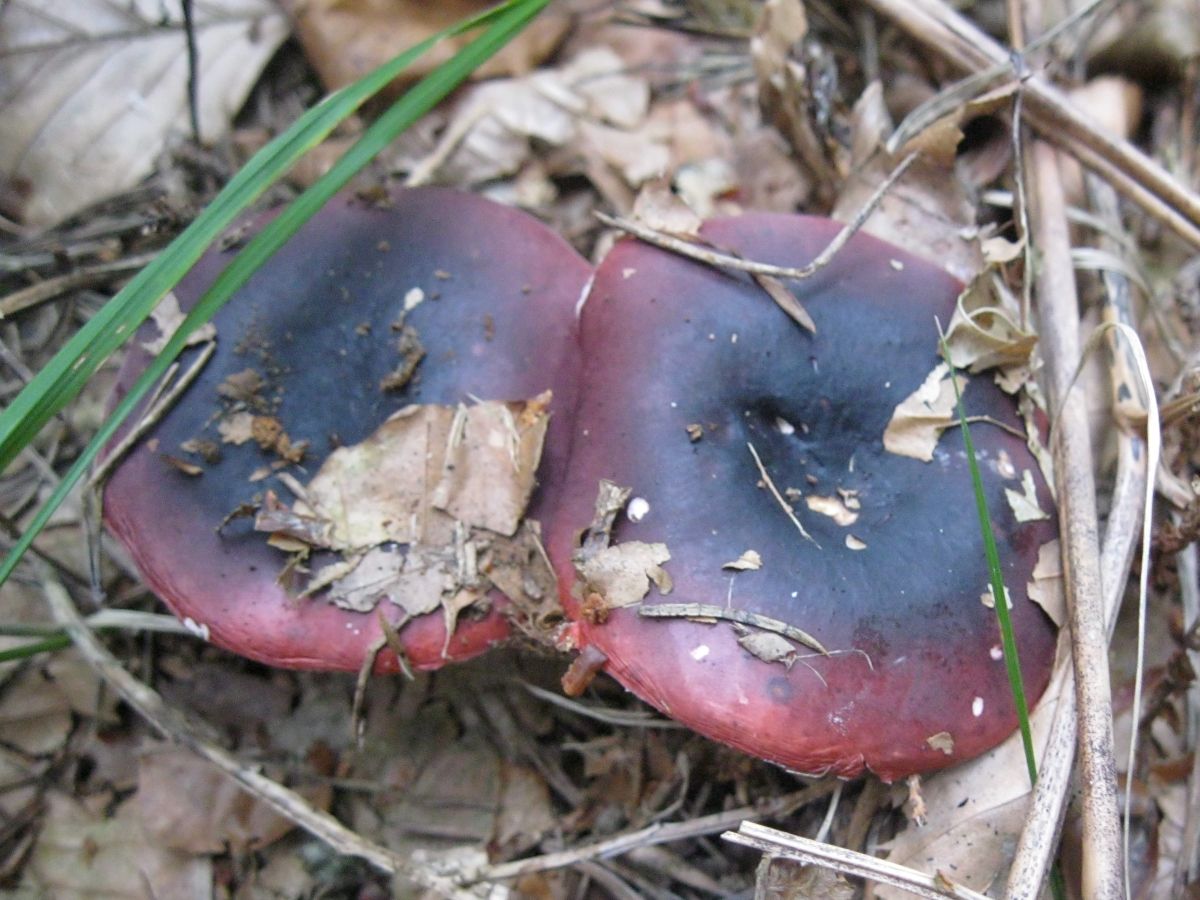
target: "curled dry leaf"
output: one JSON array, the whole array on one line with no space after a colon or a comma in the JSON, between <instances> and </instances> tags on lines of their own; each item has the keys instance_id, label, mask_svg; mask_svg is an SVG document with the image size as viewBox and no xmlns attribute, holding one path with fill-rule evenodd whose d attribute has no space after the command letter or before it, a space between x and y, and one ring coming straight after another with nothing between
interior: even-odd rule
<instances>
[{"instance_id":1,"label":"curled dry leaf","mask_svg":"<svg viewBox=\"0 0 1200 900\"><path fill-rule=\"evenodd\" d=\"M956 424L955 393L949 366L940 362L929 374L920 387L897 406L883 434L884 448L890 452L928 462L932 460L934 451L943 431ZM967 378L959 374L960 390L966 391Z\"/></svg>"},{"instance_id":2,"label":"curled dry leaf","mask_svg":"<svg viewBox=\"0 0 1200 900\"><path fill-rule=\"evenodd\" d=\"M946 330L946 341L954 364L973 373L996 367L1010 369L1027 365L1037 341L1036 334L1020 327L1017 302L996 271L984 270L959 295L955 312Z\"/></svg>"}]
</instances>

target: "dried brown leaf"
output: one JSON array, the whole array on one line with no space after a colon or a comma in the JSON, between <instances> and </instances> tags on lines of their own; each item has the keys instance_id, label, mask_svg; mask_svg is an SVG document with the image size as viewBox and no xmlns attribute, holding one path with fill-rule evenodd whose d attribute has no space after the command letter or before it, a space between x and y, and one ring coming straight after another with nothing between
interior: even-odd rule
<instances>
[{"instance_id":1,"label":"dried brown leaf","mask_svg":"<svg viewBox=\"0 0 1200 900\"><path fill-rule=\"evenodd\" d=\"M1019 326L1020 317L1017 303L997 273L986 269L963 290L958 299L955 311L946 330L946 339L954 365L976 374L985 369L998 367L1009 368L1027 365L1037 341L1035 334Z\"/></svg>"},{"instance_id":2,"label":"dried brown leaf","mask_svg":"<svg viewBox=\"0 0 1200 900\"><path fill-rule=\"evenodd\" d=\"M848 527L857 521L859 514L852 509L847 501L840 497L827 497L809 494L805 498L806 504L810 510L830 517L837 524L843 527ZM858 500L854 498L856 505Z\"/></svg>"},{"instance_id":3,"label":"dried brown leaf","mask_svg":"<svg viewBox=\"0 0 1200 900\"><path fill-rule=\"evenodd\" d=\"M922 385L897 406L883 436L885 449L893 453L927 462L932 460L934 450L943 431L956 423L955 394L949 368L945 363L939 363L928 375ZM959 374L959 390L965 390L967 378Z\"/></svg>"},{"instance_id":4,"label":"dried brown leaf","mask_svg":"<svg viewBox=\"0 0 1200 900\"><path fill-rule=\"evenodd\" d=\"M1022 523L1050 519L1050 514L1040 508L1037 494L1037 490L1032 470L1025 469L1022 476L1022 490L1018 491L1010 488L1005 488L1005 494L1010 507L1017 521Z\"/></svg>"},{"instance_id":5,"label":"dried brown leaf","mask_svg":"<svg viewBox=\"0 0 1200 900\"><path fill-rule=\"evenodd\" d=\"M621 608L639 603L649 593L652 582L663 595L669 593L672 587L669 575L661 566L672 558L665 544L630 541L602 549L577 565L589 591L600 594L609 608Z\"/></svg>"},{"instance_id":6,"label":"dried brown leaf","mask_svg":"<svg viewBox=\"0 0 1200 900\"><path fill-rule=\"evenodd\" d=\"M741 554L737 559L724 563L721 568L739 571L757 570L762 568L763 562L760 554L756 551L752 549L748 549Z\"/></svg>"},{"instance_id":7,"label":"dried brown leaf","mask_svg":"<svg viewBox=\"0 0 1200 900\"><path fill-rule=\"evenodd\" d=\"M770 663L778 662L790 669L795 662L798 654L797 647L781 635L771 632L763 632L759 631L743 635L738 638L738 644L758 659Z\"/></svg>"}]
</instances>

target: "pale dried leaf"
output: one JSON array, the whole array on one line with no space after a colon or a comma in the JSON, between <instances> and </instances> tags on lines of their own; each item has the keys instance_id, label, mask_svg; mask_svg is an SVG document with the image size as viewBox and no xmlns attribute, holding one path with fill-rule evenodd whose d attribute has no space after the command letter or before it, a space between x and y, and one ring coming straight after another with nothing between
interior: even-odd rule
<instances>
[{"instance_id":1,"label":"pale dried leaf","mask_svg":"<svg viewBox=\"0 0 1200 900\"><path fill-rule=\"evenodd\" d=\"M535 484L535 477L549 420L550 395L549 391L523 404L482 403L469 407L459 407L455 420L461 427L452 427L440 477L430 499L431 504L468 525L487 529L510 537L516 532Z\"/></svg>"},{"instance_id":2,"label":"pale dried leaf","mask_svg":"<svg viewBox=\"0 0 1200 900\"><path fill-rule=\"evenodd\" d=\"M859 551L866 549L868 545L864 541L852 534L847 534L844 542L846 547L851 550Z\"/></svg>"},{"instance_id":3,"label":"pale dried leaf","mask_svg":"<svg viewBox=\"0 0 1200 900\"><path fill-rule=\"evenodd\" d=\"M241 445L254 439L254 415L245 411L239 411L221 419L218 423L217 428L222 442L235 445Z\"/></svg>"},{"instance_id":4,"label":"pale dried leaf","mask_svg":"<svg viewBox=\"0 0 1200 900\"><path fill-rule=\"evenodd\" d=\"M1038 559L1032 574L1032 579L1027 585L1028 596L1042 608L1058 627L1062 627L1066 619L1066 604L1060 541L1055 539L1039 546Z\"/></svg>"},{"instance_id":5,"label":"pale dried leaf","mask_svg":"<svg viewBox=\"0 0 1200 900\"><path fill-rule=\"evenodd\" d=\"M1022 491L1017 491L1010 488L1005 488L1005 495L1017 521L1022 523L1050 519L1049 514L1040 508L1037 495L1037 489L1032 470L1024 469L1022 477Z\"/></svg>"},{"instance_id":6,"label":"pale dried leaf","mask_svg":"<svg viewBox=\"0 0 1200 900\"><path fill-rule=\"evenodd\" d=\"M946 339L954 365L976 374L985 369L999 367L1009 368L1027 365L1037 342L1036 334L1019 327L1019 312L1016 301L995 271L985 270L965 288L958 298L955 311L946 330Z\"/></svg>"},{"instance_id":7,"label":"pale dried leaf","mask_svg":"<svg viewBox=\"0 0 1200 900\"><path fill-rule=\"evenodd\" d=\"M939 363L929 374L918 388L897 406L883 436L885 449L893 453L927 462L932 460L934 450L943 431L957 423L955 408L956 397L949 367L944 363ZM959 390L966 391L967 378L959 374Z\"/></svg>"},{"instance_id":8,"label":"pale dried leaf","mask_svg":"<svg viewBox=\"0 0 1200 900\"><path fill-rule=\"evenodd\" d=\"M756 551L752 549L748 549L741 554L737 559L724 563L721 568L739 571L757 570L762 568L763 562L760 554Z\"/></svg>"},{"instance_id":9,"label":"pale dried leaf","mask_svg":"<svg viewBox=\"0 0 1200 900\"><path fill-rule=\"evenodd\" d=\"M0 31L0 82L7 86L0 108L0 176L28 188L21 207L6 212L31 226L48 227L100 200L132 189L150 173L173 136L189 131L186 57L184 53L180 0L15 0L4 7L4 26ZM271 0L224 0L196 5L200 131L206 143L215 143L227 133L234 116L265 65L289 33L288 20Z\"/></svg>"},{"instance_id":10,"label":"pale dried leaf","mask_svg":"<svg viewBox=\"0 0 1200 900\"><path fill-rule=\"evenodd\" d=\"M806 504L810 510L830 517L837 524L843 527L848 527L857 521L859 514L852 509L848 503L840 497L827 497L809 494L805 498Z\"/></svg>"},{"instance_id":11,"label":"pale dried leaf","mask_svg":"<svg viewBox=\"0 0 1200 900\"><path fill-rule=\"evenodd\" d=\"M1022 256L1025 244L1023 239L1013 242L1001 236L994 236L981 241L981 249L985 262L990 265L997 265L1009 263Z\"/></svg>"},{"instance_id":12,"label":"pale dried leaf","mask_svg":"<svg viewBox=\"0 0 1200 900\"><path fill-rule=\"evenodd\" d=\"M689 207L685 202L673 193L664 179L653 179L642 186L635 200L633 210L633 218L649 228L679 237L697 240L702 222L700 216Z\"/></svg>"},{"instance_id":13,"label":"pale dried leaf","mask_svg":"<svg viewBox=\"0 0 1200 900\"><path fill-rule=\"evenodd\" d=\"M781 635L771 632L754 632L738 637L738 644L758 659L770 663L779 662L789 669L794 663L798 654L797 647Z\"/></svg>"},{"instance_id":14,"label":"pale dried leaf","mask_svg":"<svg viewBox=\"0 0 1200 900\"><path fill-rule=\"evenodd\" d=\"M173 292L168 292L156 306L150 315L159 332L158 338L142 342L142 346L147 352L156 355L162 351L168 341L184 320L185 316L179 306L178 300ZM185 342L187 347L215 339L216 335L215 326L210 322L194 330Z\"/></svg>"},{"instance_id":15,"label":"pale dried leaf","mask_svg":"<svg viewBox=\"0 0 1200 900\"><path fill-rule=\"evenodd\" d=\"M976 211L971 196L952 165L947 166L944 151L954 138L955 129L949 127L930 136L943 155L941 161L924 154L886 194L865 223L863 230L937 264L964 282L971 282L982 266L982 257L975 236ZM851 222L897 165L901 155L891 156L880 147L892 126L877 82L867 88L856 107L851 139L854 164L832 211L832 217L843 222Z\"/></svg>"},{"instance_id":16,"label":"pale dried leaf","mask_svg":"<svg viewBox=\"0 0 1200 900\"><path fill-rule=\"evenodd\" d=\"M754 900L851 900L858 895L858 890L838 872L826 867L805 864L793 859L765 855L757 868Z\"/></svg>"},{"instance_id":17,"label":"pale dried leaf","mask_svg":"<svg viewBox=\"0 0 1200 900\"><path fill-rule=\"evenodd\" d=\"M411 617L435 611L457 586L455 557L452 548L428 548L416 546L406 552L393 548L375 547L367 551L353 569L333 582L329 591L329 599L340 607L362 612L370 611L380 602L385 599L402 608Z\"/></svg>"},{"instance_id":18,"label":"pale dried leaf","mask_svg":"<svg viewBox=\"0 0 1200 900\"><path fill-rule=\"evenodd\" d=\"M142 826L147 837L160 846L192 854L215 854L229 851L242 852L266 846L295 828L292 822L242 788L226 774L194 753L182 749L166 748L143 754L140 759L137 800ZM308 784L297 789L317 808L327 808L333 792L328 785Z\"/></svg>"},{"instance_id":19,"label":"pale dried leaf","mask_svg":"<svg viewBox=\"0 0 1200 900\"><path fill-rule=\"evenodd\" d=\"M671 558L666 544L631 541L602 549L578 565L580 573L590 590L601 595L609 608L619 608L637 604L648 594L652 583L664 594L669 593L671 586L670 577L661 566Z\"/></svg>"},{"instance_id":20,"label":"pale dried leaf","mask_svg":"<svg viewBox=\"0 0 1200 900\"><path fill-rule=\"evenodd\" d=\"M126 801L112 818L102 818L87 811L81 804L60 792L47 793L48 808L24 873L24 884L36 890L34 896L70 900L125 900L136 897L210 897L213 879L211 858L175 851L146 836L137 814L137 799Z\"/></svg>"},{"instance_id":21,"label":"pale dried leaf","mask_svg":"<svg viewBox=\"0 0 1200 900\"><path fill-rule=\"evenodd\" d=\"M247 403L256 401L264 384L264 380L259 372L252 368L248 368L229 375L216 388L217 394L227 399Z\"/></svg>"}]
</instances>

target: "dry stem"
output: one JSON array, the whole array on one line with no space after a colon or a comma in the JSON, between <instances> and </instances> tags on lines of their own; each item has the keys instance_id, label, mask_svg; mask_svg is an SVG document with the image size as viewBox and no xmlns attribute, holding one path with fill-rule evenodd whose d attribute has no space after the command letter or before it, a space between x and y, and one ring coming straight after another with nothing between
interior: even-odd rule
<instances>
[{"instance_id":1,"label":"dry stem","mask_svg":"<svg viewBox=\"0 0 1200 900\"><path fill-rule=\"evenodd\" d=\"M1054 142L1115 187L1194 246L1200 247L1200 196L1177 181L1160 166L1127 142L1100 131L1056 88L1036 74L1021 81L1026 103L1026 120L1046 139ZM1009 61L1008 51L940 0L866 0L873 8L901 26L910 35L967 72L981 72Z\"/></svg>"},{"instance_id":2,"label":"dry stem","mask_svg":"<svg viewBox=\"0 0 1200 900\"><path fill-rule=\"evenodd\" d=\"M1091 445L1084 397L1069 388L1080 357L1078 308L1067 221L1056 152L1045 143L1033 143L1028 170L1034 176L1032 218L1042 264L1036 280L1041 341L1047 365L1048 391L1059 425L1052 437L1064 558L1064 576L1068 600L1079 719L1079 755L1083 785L1083 895L1090 898L1122 897L1124 884L1116 783L1107 642L1102 611L1098 531Z\"/></svg>"}]
</instances>

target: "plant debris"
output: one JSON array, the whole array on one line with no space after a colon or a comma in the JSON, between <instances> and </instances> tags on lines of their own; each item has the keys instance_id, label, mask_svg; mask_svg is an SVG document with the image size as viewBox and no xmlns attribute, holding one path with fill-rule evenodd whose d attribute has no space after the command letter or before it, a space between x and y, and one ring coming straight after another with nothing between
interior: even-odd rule
<instances>
[{"instance_id":1,"label":"plant debris","mask_svg":"<svg viewBox=\"0 0 1200 900\"><path fill-rule=\"evenodd\" d=\"M931 461L942 432L958 423L955 408L955 393L949 366L940 362L927 376L921 385L897 406L884 432L883 443L886 451L927 462ZM960 390L965 391L968 377L959 374Z\"/></svg>"},{"instance_id":2,"label":"plant debris","mask_svg":"<svg viewBox=\"0 0 1200 900\"><path fill-rule=\"evenodd\" d=\"M306 486L284 478L296 499L289 507L268 491L256 518L255 529L270 534L270 542L306 556L313 551L332 551L340 556L311 573L299 594L325 591L326 600L344 608L366 613L386 599L413 617L444 609L451 626L459 611L480 602L496 586L541 622L556 599L554 583L535 528L522 517L533 489L549 415L550 393L526 401L509 403L491 401L459 406L411 405L398 411L362 443L336 449Z\"/></svg>"}]
</instances>

